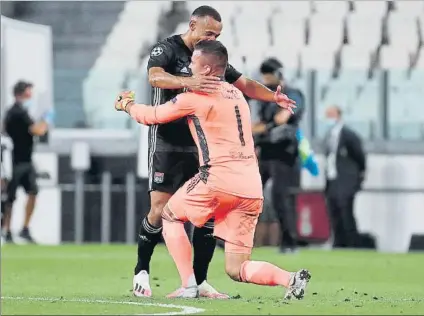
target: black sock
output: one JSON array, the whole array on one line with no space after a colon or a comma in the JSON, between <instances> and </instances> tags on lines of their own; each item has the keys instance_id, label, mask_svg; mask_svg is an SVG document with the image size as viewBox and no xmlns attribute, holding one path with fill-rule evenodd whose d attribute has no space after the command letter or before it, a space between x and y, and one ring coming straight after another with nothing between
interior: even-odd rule
<instances>
[{"instance_id":1,"label":"black sock","mask_svg":"<svg viewBox=\"0 0 424 316\"><path fill-rule=\"evenodd\" d=\"M135 275L139 273L140 271L144 270L150 273L150 261L155 247L159 241L161 236L162 227L157 228L153 226L148 222L147 218L144 218L141 225L138 241L138 260L134 272Z\"/></svg>"},{"instance_id":2,"label":"black sock","mask_svg":"<svg viewBox=\"0 0 424 316\"><path fill-rule=\"evenodd\" d=\"M193 233L193 240L194 256L193 267L197 284L199 285L207 279L207 274L209 265L212 259L216 244L216 240L213 236L213 221L208 221L202 228L195 227Z\"/></svg>"}]
</instances>

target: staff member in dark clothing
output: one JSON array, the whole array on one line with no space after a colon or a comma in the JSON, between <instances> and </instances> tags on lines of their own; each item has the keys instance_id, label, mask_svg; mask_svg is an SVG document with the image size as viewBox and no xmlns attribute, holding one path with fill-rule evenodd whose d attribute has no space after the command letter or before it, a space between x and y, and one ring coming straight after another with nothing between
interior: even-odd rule
<instances>
[{"instance_id":1,"label":"staff member in dark clothing","mask_svg":"<svg viewBox=\"0 0 424 316\"><path fill-rule=\"evenodd\" d=\"M32 90L33 86L31 83L20 81L15 85L13 90L15 102L7 112L5 118L5 130L11 139L13 144L12 159L13 171L11 180L7 188L7 199L4 225L4 229L6 233L6 242L12 242L12 236L10 231L11 215L13 204L16 198L17 187L22 186L28 195L25 217L22 231L19 236L29 242L33 242L29 229L30 222L35 206L38 189L36 181L36 173L32 161L32 157L34 142L34 136L44 136L48 129L48 124L45 119L39 122L34 122L31 118L28 112L28 108L33 105Z\"/></svg>"},{"instance_id":2,"label":"staff member in dark clothing","mask_svg":"<svg viewBox=\"0 0 424 316\"><path fill-rule=\"evenodd\" d=\"M342 113L339 107L335 106L330 106L326 112L326 116L329 128L326 138L326 192L327 204L333 228L334 236L333 247L346 247L353 248L357 246L359 241L355 217L354 216L354 201L356 193L360 190L364 177L366 169L366 159L360 137L352 130L345 125L342 120Z\"/></svg>"},{"instance_id":3,"label":"staff member in dark clothing","mask_svg":"<svg viewBox=\"0 0 424 316\"><path fill-rule=\"evenodd\" d=\"M216 10L208 6L201 6L192 13L188 27L188 31L184 34L169 37L161 41L152 49L148 63L148 69L149 81L152 87L152 105L158 106L172 99L180 93L188 89L204 93L213 92L218 88L220 80L224 79L238 88L245 94L252 98L276 102L281 106L291 110L293 103L287 96L280 93L273 92L257 82L246 78L229 64L224 78L205 76L192 76L190 66L194 45L203 40L216 40L222 29L221 16ZM186 118L176 122L160 125L151 126L149 130L149 187L151 206L149 213L142 221L139 235L138 248L138 258L134 273L133 286L133 295L143 297L150 297L152 293L149 279L150 261L155 247L160 239L162 227L161 213L170 198L183 184L197 173L199 168L196 147L189 131ZM229 296L218 292L207 282L207 271L216 245L216 241L213 236L213 222L207 222L204 227L193 229L193 243L194 253L193 268L201 297L216 298L229 298Z\"/></svg>"},{"instance_id":4,"label":"staff member in dark clothing","mask_svg":"<svg viewBox=\"0 0 424 316\"><path fill-rule=\"evenodd\" d=\"M257 102L257 112L258 122L253 124L253 131L259 151L260 170L262 178L264 186L269 178L273 178L272 195L272 204L280 223L281 235L280 250L285 253L296 251L297 246L296 219L295 212L294 199L289 193L289 189L299 187L300 183L300 165L298 159L298 142L296 138L296 131L299 125L304 109L304 97L301 91L290 87L285 84L282 69L282 65L280 61L274 58L269 58L263 62L260 68L263 83L269 88L273 90L279 85L283 87L282 91L292 99L296 101L296 109L294 114L292 115L287 111L278 107L275 103L269 102Z\"/></svg>"},{"instance_id":5,"label":"staff member in dark clothing","mask_svg":"<svg viewBox=\"0 0 424 316\"><path fill-rule=\"evenodd\" d=\"M7 199L7 185L10 177L10 173L7 172L5 164L5 158L7 150L8 149L4 141L6 139L5 138L2 134L1 141L1 226L3 227L5 207ZM4 237L5 236L1 235L1 245L3 245L4 241Z\"/></svg>"},{"instance_id":6,"label":"staff member in dark clothing","mask_svg":"<svg viewBox=\"0 0 424 316\"><path fill-rule=\"evenodd\" d=\"M3 170L3 164L1 164L1 208L1 224L3 228L4 217L3 219L3 217L5 210L5 206L7 195L6 188L7 190L7 180L3 175L4 171ZM4 244L5 240L3 234L0 236L1 240L1 246ZM2 147L2 155L3 153L3 145Z\"/></svg>"}]
</instances>

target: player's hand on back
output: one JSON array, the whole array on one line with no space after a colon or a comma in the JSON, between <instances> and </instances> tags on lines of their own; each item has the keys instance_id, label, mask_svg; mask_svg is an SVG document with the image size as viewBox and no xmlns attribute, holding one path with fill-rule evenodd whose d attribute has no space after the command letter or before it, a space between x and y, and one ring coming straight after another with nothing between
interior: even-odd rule
<instances>
[{"instance_id":1,"label":"player's hand on back","mask_svg":"<svg viewBox=\"0 0 424 316\"><path fill-rule=\"evenodd\" d=\"M135 102L135 95L134 91L123 91L125 92L120 93L116 99L114 105L116 110L119 111L125 111L127 106Z\"/></svg>"},{"instance_id":2,"label":"player's hand on back","mask_svg":"<svg viewBox=\"0 0 424 316\"><path fill-rule=\"evenodd\" d=\"M274 99L277 104L281 107L288 110L290 113L294 114L294 110L292 109L296 108L295 103L296 105L296 102L288 97L288 96L282 93L281 92L281 86L279 85L274 95Z\"/></svg>"},{"instance_id":3,"label":"player's hand on back","mask_svg":"<svg viewBox=\"0 0 424 316\"><path fill-rule=\"evenodd\" d=\"M187 88L193 91L208 93L213 93L218 90L221 80L219 77L214 76L210 76L196 75L198 76L186 77L184 78L184 82Z\"/></svg>"}]
</instances>

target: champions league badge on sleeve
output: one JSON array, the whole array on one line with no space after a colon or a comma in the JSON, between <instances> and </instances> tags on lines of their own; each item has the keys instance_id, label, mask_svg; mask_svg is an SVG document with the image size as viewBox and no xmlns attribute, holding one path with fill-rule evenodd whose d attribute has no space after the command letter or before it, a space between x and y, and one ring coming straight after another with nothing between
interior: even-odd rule
<instances>
[{"instance_id":1,"label":"champions league badge on sleeve","mask_svg":"<svg viewBox=\"0 0 424 316\"><path fill-rule=\"evenodd\" d=\"M151 52L151 57L155 57L160 56L163 52L164 51L162 47L158 46L157 46L153 48Z\"/></svg>"}]
</instances>

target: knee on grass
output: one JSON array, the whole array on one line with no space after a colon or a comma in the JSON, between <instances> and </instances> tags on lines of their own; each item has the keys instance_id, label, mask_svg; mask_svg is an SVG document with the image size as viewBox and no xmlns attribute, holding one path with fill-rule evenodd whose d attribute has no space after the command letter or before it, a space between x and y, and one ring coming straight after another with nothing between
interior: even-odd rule
<instances>
[{"instance_id":1,"label":"knee on grass","mask_svg":"<svg viewBox=\"0 0 424 316\"><path fill-rule=\"evenodd\" d=\"M229 277L233 280L237 282L242 282L240 275L241 269L241 265L234 265L226 264L225 267L226 272Z\"/></svg>"},{"instance_id":2,"label":"knee on grass","mask_svg":"<svg viewBox=\"0 0 424 316\"><path fill-rule=\"evenodd\" d=\"M239 282L243 282L243 280L241 276L242 268L244 263L250 260L250 255L248 254L242 254L226 253L225 264L225 270L228 276L233 280Z\"/></svg>"}]
</instances>

